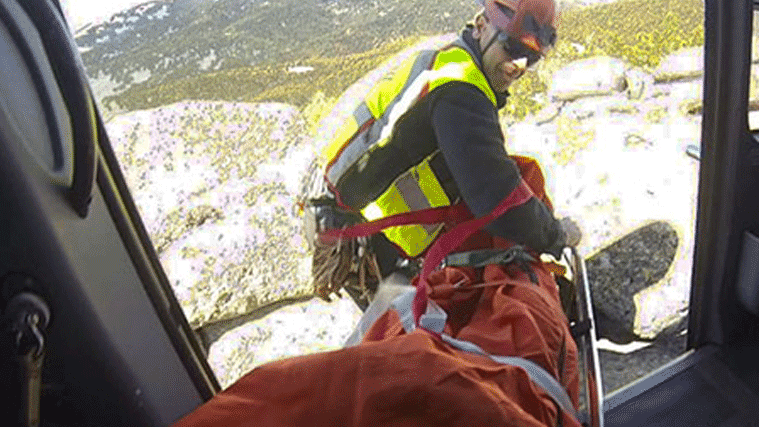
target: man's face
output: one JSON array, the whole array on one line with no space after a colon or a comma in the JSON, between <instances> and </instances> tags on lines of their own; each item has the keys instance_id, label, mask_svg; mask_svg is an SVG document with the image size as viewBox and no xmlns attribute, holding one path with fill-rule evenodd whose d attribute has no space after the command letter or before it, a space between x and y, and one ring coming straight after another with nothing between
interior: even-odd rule
<instances>
[{"instance_id":1,"label":"man's face","mask_svg":"<svg viewBox=\"0 0 760 427\"><path fill-rule=\"evenodd\" d=\"M496 41L489 46L487 50L483 52L482 58L483 64L483 69L493 88L498 92L505 92L513 82L524 74L526 65L526 61L514 61L508 55L500 43ZM479 42L482 51L493 37L497 34L498 30L496 27L487 22L485 17L481 16L476 19L473 35Z\"/></svg>"}]
</instances>

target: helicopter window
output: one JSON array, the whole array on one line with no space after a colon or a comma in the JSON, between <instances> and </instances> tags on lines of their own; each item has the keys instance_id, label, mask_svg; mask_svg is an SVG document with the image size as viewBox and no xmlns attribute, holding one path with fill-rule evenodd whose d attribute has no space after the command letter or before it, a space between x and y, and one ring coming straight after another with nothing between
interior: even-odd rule
<instances>
[{"instance_id":1,"label":"helicopter window","mask_svg":"<svg viewBox=\"0 0 760 427\"><path fill-rule=\"evenodd\" d=\"M209 359L223 385L228 385L257 365L276 358L340 347L362 314L348 297L330 304L311 299L310 255L295 205L311 162L373 83L402 58L420 49L444 46L477 11L477 3L406 1L393 5L343 0L94 1L72 0L62 2L110 138L151 239L186 316L208 347ZM500 117L508 152L535 157L543 167L556 215L576 218L585 234L578 250L586 254L597 314L605 392L611 392L671 360L685 350L686 319L690 288L701 135L704 1L700 0L561 1L555 48L533 70L514 83ZM755 113L757 109L757 59L753 66Z\"/></svg>"}]
</instances>

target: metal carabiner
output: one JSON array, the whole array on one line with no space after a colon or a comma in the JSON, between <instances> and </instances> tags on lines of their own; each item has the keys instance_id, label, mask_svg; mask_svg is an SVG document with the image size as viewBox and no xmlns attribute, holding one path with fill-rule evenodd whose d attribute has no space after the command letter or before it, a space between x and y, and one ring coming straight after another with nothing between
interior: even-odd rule
<instances>
[{"instance_id":1,"label":"metal carabiner","mask_svg":"<svg viewBox=\"0 0 760 427\"><path fill-rule=\"evenodd\" d=\"M6 307L6 318L10 321L11 330L15 335L15 343L16 349L19 354L29 354L32 349L35 357L36 358L40 357L44 351L45 341L42 330L47 327L50 319L50 311L45 301L35 294L28 292L23 292L11 298Z\"/></svg>"},{"instance_id":2,"label":"metal carabiner","mask_svg":"<svg viewBox=\"0 0 760 427\"><path fill-rule=\"evenodd\" d=\"M35 359L41 357L44 351L45 343L45 339L43 334L40 330L40 317L38 313L31 313L26 316L25 322L28 329L31 333L34 339L34 347L35 345L34 355Z\"/></svg>"}]
</instances>

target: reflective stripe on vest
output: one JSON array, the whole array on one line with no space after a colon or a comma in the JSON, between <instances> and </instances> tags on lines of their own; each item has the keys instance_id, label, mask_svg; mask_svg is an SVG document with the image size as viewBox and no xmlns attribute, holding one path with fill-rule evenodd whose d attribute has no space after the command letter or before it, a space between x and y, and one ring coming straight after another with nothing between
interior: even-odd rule
<instances>
[{"instance_id":1,"label":"reflective stripe on vest","mask_svg":"<svg viewBox=\"0 0 760 427\"><path fill-rule=\"evenodd\" d=\"M430 67L436 53L435 51L423 51L418 56L408 59L392 76L385 78L371 90L365 99L356 109L353 116L354 122L350 120L340 129L337 136L325 151L325 158L330 159L326 172L326 177L331 184L336 185L342 175L364 155L379 143L384 129L392 129L398 116L390 123L391 113L402 98L404 94L411 93L410 88L420 75ZM420 94L418 89L415 98Z\"/></svg>"},{"instance_id":2,"label":"reflective stripe on vest","mask_svg":"<svg viewBox=\"0 0 760 427\"><path fill-rule=\"evenodd\" d=\"M342 127L324 153L328 160L325 177L331 186L337 188L340 180L347 171L355 166L360 173L374 149L385 146L391 139L395 124L415 103L437 87L455 81L470 83L477 87L496 105L496 97L465 43L460 39L448 47L438 51L424 51L406 61L398 70L375 86ZM350 206L360 211L370 221L396 214L434 207L451 205L455 201L448 198L441 182L429 165L434 152L417 165L413 165L394 179L388 188L373 201L364 206ZM387 238L411 257L419 256L431 244L442 227L441 225L410 225L393 227L383 231Z\"/></svg>"},{"instance_id":3,"label":"reflective stripe on vest","mask_svg":"<svg viewBox=\"0 0 760 427\"><path fill-rule=\"evenodd\" d=\"M415 211L436 207L449 206L451 202L436 178L430 166L430 160L440 152L436 152L397 178L391 186L375 201L366 206L361 212L366 219L370 221L401 213ZM390 241L395 242L408 256L416 256L422 253L433 241L442 228L443 224L432 224L428 225L411 225L390 227L382 231Z\"/></svg>"}]
</instances>

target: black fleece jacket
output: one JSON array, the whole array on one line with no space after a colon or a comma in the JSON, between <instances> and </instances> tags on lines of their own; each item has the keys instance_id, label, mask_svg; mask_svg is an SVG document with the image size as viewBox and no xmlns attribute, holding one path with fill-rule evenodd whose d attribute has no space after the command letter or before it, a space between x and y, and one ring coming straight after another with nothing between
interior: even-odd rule
<instances>
[{"instance_id":1,"label":"black fleece jacket","mask_svg":"<svg viewBox=\"0 0 760 427\"><path fill-rule=\"evenodd\" d=\"M483 92L471 84L456 82L437 88L421 100L422 114L428 116L434 137L462 198L472 213L477 217L487 214L515 189L521 178L519 170L506 152L504 139L499 122L497 110ZM565 235L559 223L547 206L533 196L528 202L509 211L487 226L486 230L492 234L523 244L539 252L552 254L558 258L565 243ZM462 31L462 37L476 57L477 64L481 63L480 50L476 40L472 39L470 27ZM502 108L506 101L507 93L497 94L498 108Z\"/></svg>"}]
</instances>

